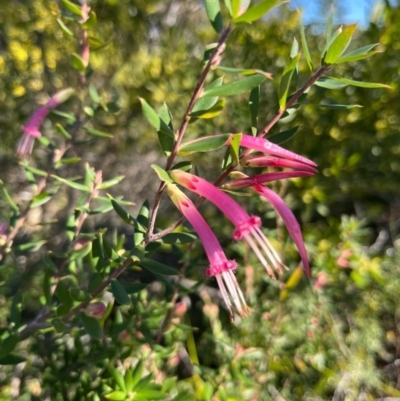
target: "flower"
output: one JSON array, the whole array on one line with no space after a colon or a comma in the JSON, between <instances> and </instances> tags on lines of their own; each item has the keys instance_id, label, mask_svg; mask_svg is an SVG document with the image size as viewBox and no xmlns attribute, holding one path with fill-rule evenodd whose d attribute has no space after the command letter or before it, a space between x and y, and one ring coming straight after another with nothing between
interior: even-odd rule
<instances>
[{"instance_id":1,"label":"flower","mask_svg":"<svg viewBox=\"0 0 400 401\"><path fill-rule=\"evenodd\" d=\"M208 277L215 277L220 289L222 296L227 307L232 321L234 317L232 305L232 301L241 317L248 313L248 308L242 292L238 284L235 276L233 272L237 265L234 260L228 260L218 240L213 232L190 199L173 184L167 183L167 190L172 201L183 215L190 223L199 236L210 264L209 268L205 271Z\"/></svg>"},{"instance_id":2,"label":"flower","mask_svg":"<svg viewBox=\"0 0 400 401\"><path fill-rule=\"evenodd\" d=\"M264 156L246 156L241 160L241 164L246 167L268 167L289 168L302 171L307 171L313 174L317 173L317 171L314 167L304 163L296 161L281 158L277 157L268 156L262 155Z\"/></svg>"},{"instance_id":3,"label":"flower","mask_svg":"<svg viewBox=\"0 0 400 401\"><path fill-rule=\"evenodd\" d=\"M280 274L285 267L277 253L261 229L261 219L257 216L250 216L240 205L221 190L205 180L196 176L180 170L172 170L170 173L171 178L176 182L181 185L214 203L227 217L233 223L236 228L233 234L233 239L238 240L244 238L248 243L264 267L271 278L276 278L273 269Z\"/></svg>"},{"instance_id":4,"label":"flower","mask_svg":"<svg viewBox=\"0 0 400 401\"><path fill-rule=\"evenodd\" d=\"M305 177L313 175L313 173L306 171L292 171L288 172L283 172L266 173L250 176L240 173L241 178L230 181L222 186L223 189L236 189L249 187L283 179L301 177Z\"/></svg>"},{"instance_id":5,"label":"flower","mask_svg":"<svg viewBox=\"0 0 400 401\"><path fill-rule=\"evenodd\" d=\"M86 308L86 314L89 316L96 318L100 318L103 316L107 309L105 304L102 302L92 302L94 303L90 303Z\"/></svg>"},{"instance_id":6,"label":"flower","mask_svg":"<svg viewBox=\"0 0 400 401\"><path fill-rule=\"evenodd\" d=\"M240 146L254 150L269 154L280 157L284 159L292 160L309 166L316 167L316 164L310 160L293 152L287 150L271 142L264 138L251 136L243 134L240 141ZM228 146L230 143L230 138L227 142Z\"/></svg>"},{"instance_id":7,"label":"flower","mask_svg":"<svg viewBox=\"0 0 400 401\"><path fill-rule=\"evenodd\" d=\"M303 263L303 267L307 275L310 276L310 270L309 263L299 223L297 221L293 213L280 196L273 191L267 187L260 185L256 185L251 188L272 204L283 220L287 228L289 233L296 245Z\"/></svg>"},{"instance_id":8,"label":"flower","mask_svg":"<svg viewBox=\"0 0 400 401\"><path fill-rule=\"evenodd\" d=\"M23 126L23 131L24 133L18 144L17 148L17 152L20 156L24 156L31 153L32 151L35 139L41 136L40 128L44 120L51 110L57 107L64 102L74 93L74 89L68 88L58 92L50 98L50 100L43 106L39 107L25 126Z\"/></svg>"}]
</instances>

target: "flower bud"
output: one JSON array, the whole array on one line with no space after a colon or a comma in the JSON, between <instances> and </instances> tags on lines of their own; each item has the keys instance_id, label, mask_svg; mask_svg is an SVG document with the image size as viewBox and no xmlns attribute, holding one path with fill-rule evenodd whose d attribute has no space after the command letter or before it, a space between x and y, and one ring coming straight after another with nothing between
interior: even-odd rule
<instances>
[{"instance_id":1,"label":"flower bud","mask_svg":"<svg viewBox=\"0 0 400 401\"><path fill-rule=\"evenodd\" d=\"M86 309L86 314L89 316L97 318L101 318L104 314L107 308L103 302L95 302L89 304Z\"/></svg>"}]
</instances>

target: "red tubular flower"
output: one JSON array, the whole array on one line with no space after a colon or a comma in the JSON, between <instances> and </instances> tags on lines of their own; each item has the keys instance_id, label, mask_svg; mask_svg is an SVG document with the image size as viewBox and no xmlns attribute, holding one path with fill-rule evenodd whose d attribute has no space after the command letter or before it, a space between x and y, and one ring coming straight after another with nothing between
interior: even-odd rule
<instances>
[{"instance_id":1,"label":"red tubular flower","mask_svg":"<svg viewBox=\"0 0 400 401\"><path fill-rule=\"evenodd\" d=\"M277 157L267 156L248 156L242 159L241 164L246 167L266 167L289 168L301 171L307 171L313 174L317 173L317 169L307 164L300 162L281 158Z\"/></svg>"},{"instance_id":2,"label":"red tubular flower","mask_svg":"<svg viewBox=\"0 0 400 401\"><path fill-rule=\"evenodd\" d=\"M51 97L49 101L43 106L39 107L31 118L25 126L23 126L23 131L24 133L18 144L17 148L17 152L20 156L24 156L31 153L32 151L35 139L41 136L40 128L43 122L51 110L57 107L68 99L74 93L74 89L68 88L60 91Z\"/></svg>"},{"instance_id":3,"label":"red tubular flower","mask_svg":"<svg viewBox=\"0 0 400 401\"><path fill-rule=\"evenodd\" d=\"M187 219L199 236L209 261L210 265L206 272L209 277L215 277L219 286L222 296L227 307L232 321L234 317L232 303L232 301L241 317L248 313L248 308L241 290L238 284L235 276L233 272L237 265L234 260L228 260L214 233L199 212L191 200L173 184L167 184L167 190L170 197L173 202L186 219Z\"/></svg>"}]
</instances>

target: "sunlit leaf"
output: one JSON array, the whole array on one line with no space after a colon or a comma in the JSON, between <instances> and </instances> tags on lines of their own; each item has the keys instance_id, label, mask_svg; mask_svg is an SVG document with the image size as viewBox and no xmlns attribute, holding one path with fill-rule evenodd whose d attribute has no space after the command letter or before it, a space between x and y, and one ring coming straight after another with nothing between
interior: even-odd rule
<instances>
[{"instance_id":1,"label":"sunlit leaf","mask_svg":"<svg viewBox=\"0 0 400 401\"><path fill-rule=\"evenodd\" d=\"M226 142L229 138L231 134L222 134L218 135L203 137L194 140L181 145L178 152L179 155L187 155L198 152L210 152L218 149L224 146Z\"/></svg>"},{"instance_id":2,"label":"sunlit leaf","mask_svg":"<svg viewBox=\"0 0 400 401\"><path fill-rule=\"evenodd\" d=\"M388 85L379 83L374 83L358 81L342 78L329 76L328 78L339 82L345 84L358 87L367 88L386 88L390 89L392 88Z\"/></svg>"},{"instance_id":3,"label":"sunlit leaf","mask_svg":"<svg viewBox=\"0 0 400 401\"><path fill-rule=\"evenodd\" d=\"M290 85L293 74L297 66L298 62L300 58L300 53L298 55L291 59L284 69L279 88L279 102L280 110L284 110L286 106L286 103Z\"/></svg>"},{"instance_id":4,"label":"sunlit leaf","mask_svg":"<svg viewBox=\"0 0 400 401\"><path fill-rule=\"evenodd\" d=\"M245 13L238 17L234 19L234 24L243 23L250 23L255 21L261 18L269 11L278 4L279 0L264 0L259 3L250 7Z\"/></svg>"},{"instance_id":5,"label":"sunlit leaf","mask_svg":"<svg viewBox=\"0 0 400 401\"><path fill-rule=\"evenodd\" d=\"M249 91L255 87L262 84L266 80L265 76L258 74L250 76L234 81L216 88L208 89L206 88L202 94L202 97L219 96L230 96L235 95Z\"/></svg>"},{"instance_id":6,"label":"sunlit leaf","mask_svg":"<svg viewBox=\"0 0 400 401\"><path fill-rule=\"evenodd\" d=\"M221 32L223 28L223 22L220 7L219 0L205 0L206 13L211 23L211 24L217 33Z\"/></svg>"},{"instance_id":7,"label":"sunlit leaf","mask_svg":"<svg viewBox=\"0 0 400 401\"><path fill-rule=\"evenodd\" d=\"M174 133L171 129L160 117L157 113L143 98L139 98L140 101L142 106L142 110L145 117L150 124L158 131L162 132L162 133L171 137L174 138Z\"/></svg>"},{"instance_id":8,"label":"sunlit leaf","mask_svg":"<svg viewBox=\"0 0 400 401\"><path fill-rule=\"evenodd\" d=\"M310 54L308 47L307 41L306 39L304 26L300 21L300 30L302 49L308 66L311 72L312 70L313 72L313 67Z\"/></svg>"},{"instance_id":9,"label":"sunlit leaf","mask_svg":"<svg viewBox=\"0 0 400 401\"><path fill-rule=\"evenodd\" d=\"M343 28L342 30L329 46L326 52L324 59L324 63L329 64L334 64L341 54L345 51L349 44L356 28L358 24L353 24Z\"/></svg>"},{"instance_id":10,"label":"sunlit leaf","mask_svg":"<svg viewBox=\"0 0 400 401\"><path fill-rule=\"evenodd\" d=\"M72 2L68 0L61 0L62 5L68 10L73 13L79 16L82 16L82 12L81 7Z\"/></svg>"}]
</instances>

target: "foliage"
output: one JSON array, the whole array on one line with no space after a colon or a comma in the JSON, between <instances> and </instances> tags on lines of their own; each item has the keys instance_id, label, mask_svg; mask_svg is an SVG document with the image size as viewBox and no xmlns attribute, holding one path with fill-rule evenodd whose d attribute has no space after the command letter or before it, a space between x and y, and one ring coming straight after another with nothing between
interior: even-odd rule
<instances>
[{"instance_id":1,"label":"foliage","mask_svg":"<svg viewBox=\"0 0 400 401\"><path fill-rule=\"evenodd\" d=\"M0 400L181 400L368 399L400 395L397 370L399 273L396 262L399 252L397 130L398 55L393 45L400 28L396 22L400 9L390 8L364 32L357 35L355 24L334 29L328 20L325 37L314 36L276 1L205 1L204 10L195 2L129 1L60 2L37 1L4 4L0 58L2 125L5 146L0 151L2 169L0 218ZM243 133L269 137L272 143L285 145L317 162L321 173L306 179L298 178L270 184L304 221L304 236L313 271L309 279L298 264L298 256L277 215L258 198L242 190L230 191L251 214L259 215L268 228L268 236L291 269L274 281L264 273L250 247L230 240L231 229L213 207L196 204L222 243L227 254L241 262L236 275L252 313L230 320L231 313L213 280L205 278L206 260L196 234L173 208L161 201L165 187L172 184L170 169L193 170L220 185L224 179L242 173L249 152L238 147ZM74 96L47 110L31 159L14 156L14 139L21 123L26 137L29 117L45 102L44 92L53 95L68 87L75 88Z\"/></svg>"}]
</instances>

